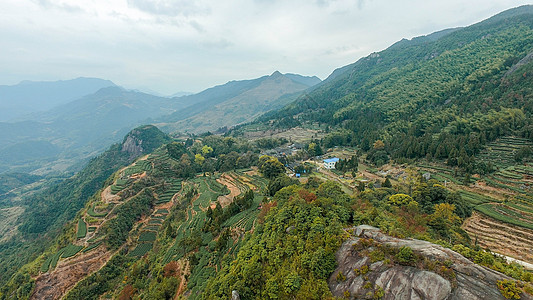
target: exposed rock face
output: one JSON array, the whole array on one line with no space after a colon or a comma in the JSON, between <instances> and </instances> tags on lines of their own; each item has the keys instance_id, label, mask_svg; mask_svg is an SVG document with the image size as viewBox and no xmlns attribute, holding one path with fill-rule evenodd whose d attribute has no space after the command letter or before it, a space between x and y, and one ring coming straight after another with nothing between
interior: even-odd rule
<instances>
[{"instance_id":1,"label":"exposed rock face","mask_svg":"<svg viewBox=\"0 0 533 300\"><path fill-rule=\"evenodd\" d=\"M240 296L238 292L239 291L234 290L233 289L232 294L231 300L240 300Z\"/></svg>"},{"instance_id":2,"label":"exposed rock face","mask_svg":"<svg viewBox=\"0 0 533 300\"><path fill-rule=\"evenodd\" d=\"M497 280L512 279L505 275L482 266L477 265L452 250L425 241L410 239L399 239L388 236L380 232L378 228L362 225L352 229L356 236L345 241L336 254L338 266L329 279L329 286L334 296L339 297L347 296L366 299L371 299L382 292L383 299L505 299L501 294L496 285ZM455 275L454 279L446 278L434 272L409 266L391 263L387 264L382 261L372 263L369 257L354 249L353 245L358 242L361 238L372 239L374 243L394 248L409 247L416 253L432 261L447 262ZM530 295L523 294L521 299L533 299ZM368 266L368 272L364 274L358 271Z\"/></svg>"},{"instance_id":3,"label":"exposed rock face","mask_svg":"<svg viewBox=\"0 0 533 300\"><path fill-rule=\"evenodd\" d=\"M135 136L135 131L132 131L125 139L125 140L122 145L122 151L130 153L130 156L135 157L140 155L143 153L142 140L141 140Z\"/></svg>"}]
</instances>

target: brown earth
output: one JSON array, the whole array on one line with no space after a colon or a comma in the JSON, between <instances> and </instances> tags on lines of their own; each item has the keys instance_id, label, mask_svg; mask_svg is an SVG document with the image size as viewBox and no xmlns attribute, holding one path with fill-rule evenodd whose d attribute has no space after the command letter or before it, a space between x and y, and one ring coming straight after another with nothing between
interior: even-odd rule
<instances>
[{"instance_id":1,"label":"brown earth","mask_svg":"<svg viewBox=\"0 0 533 300\"><path fill-rule=\"evenodd\" d=\"M488 248L495 252L516 258L533 264L533 230L528 229L501 222L477 212L473 212L472 216L464 221L462 228L469 234L473 241L477 240L478 244L484 248Z\"/></svg>"},{"instance_id":2,"label":"brown earth","mask_svg":"<svg viewBox=\"0 0 533 300\"><path fill-rule=\"evenodd\" d=\"M217 178L217 182L224 185L230 190L230 194L226 195L218 196L217 200L223 208L227 206L232 202L234 197L238 196L241 192L238 186L234 183L234 179L227 175L228 174L223 174L218 180ZM216 203L212 203L210 208L214 209L216 207Z\"/></svg>"},{"instance_id":3,"label":"brown earth","mask_svg":"<svg viewBox=\"0 0 533 300\"><path fill-rule=\"evenodd\" d=\"M178 261L179 273L180 282L177 291L175 295L174 300L176 300L180 299L182 294L186 291L187 283L187 279L190 274L190 267L188 259L183 259Z\"/></svg>"},{"instance_id":4,"label":"brown earth","mask_svg":"<svg viewBox=\"0 0 533 300\"><path fill-rule=\"evenodd\" d=\"M101 195L101 200L105 203L117 202L120 200L120 196L116 195L111 193L111 186L107 186L102 192Z\"/></svg>"},{"instance_id":5,"label":"brown earth","mask_svg":"<svg viewBox=\"0 0 533 300\"><path fill-rule=\"evenodd\" d=\"M112 254L103 247L100 247L87 253L77 255L71 258L59 262L56 268L52 272L39 275L35 279L35 289L30 299L59 299L64 295L79 281L86 276L102 267L111 258Z\"/></svg>"}]
</instances>

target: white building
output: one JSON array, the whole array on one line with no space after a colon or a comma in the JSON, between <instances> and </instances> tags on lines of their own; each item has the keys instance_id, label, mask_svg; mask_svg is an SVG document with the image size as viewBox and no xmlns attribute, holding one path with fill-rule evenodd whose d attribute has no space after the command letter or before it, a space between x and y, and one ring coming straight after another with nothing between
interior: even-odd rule
<instances>
[{"instance_id":1,"label":"white building","mask_svg":"<svg viewBox=\"0 0 533 300\"><path fill-rule=\"evenodd\" d=\"M329 169L335 169L335 165L339 160L339 158L334 157L336 158L325 159L323 160L324 166L324 168Z\"/></svg>"}]
</instances>

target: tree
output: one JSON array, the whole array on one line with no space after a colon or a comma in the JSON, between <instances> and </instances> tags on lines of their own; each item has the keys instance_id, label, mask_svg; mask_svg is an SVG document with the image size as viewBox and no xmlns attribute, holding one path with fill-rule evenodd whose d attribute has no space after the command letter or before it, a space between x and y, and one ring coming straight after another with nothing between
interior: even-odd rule
<instances>
[{"instance_id":1,"label":"tree","mask_svg":"<svg viewBox=\"0 0 533 300\"><path fill-rule=\"evenodd\" d=\"M277 158L270 157L270 158L263 163L260 167L260 171L266 178L271 179L275 178L281 174L285 173L285 167L279 162Z\"/></svg>"},{"instance_id":2,"label":"tree","mask_svg":"<svg viewBox=\"0 0 533 300\"><path fill-rule=\"evenodd\" d=\"M376 140L373 145L373 148L376 150L380 150L384 148L385 146L384 142L381 140Z\"/></svg>"},{"instance_id":3,"label":"tree","mask_svg":"<svg viewBox=\"0 0 533 300\"><path fill-rule=\"evenodd\" d=\"M201 149L202 154L206 156L213 152L213 148L207 145L204 145Z\"/></svg>"},{"instance_id":4,"label":"tree","mask_svg":"<svg viewBox=\"0 0 533 300\"><path fill-rule=\"evenodd\" d=\"M387 177L382 185L382 187L389 188L393 187L392 186L392 184L389 178Z\"/></svg>"},{"instance_id":5,"label":"tree","mask_svg":"<svg viewBox=\"0 0 533 300\"><path fill-rule=\"evenodd\" d=\"M388 202L391 204L398 206L405 206L410 205L408 204L415 205L410 203L412 202L414 202L416 203L411 196L404 194L400 194L391 195L389 198Z\"/></svg>"},{"instance_id":6,"label":"tree","mask_svg":"<svg viewBox=\"0 0 533 300\"><path fill-rule=\"evenodd\" d=\"M359 181L358 187L357 187L360 193L361 192L365 190L365 183L363 181Z\"/></svg>"},{"instance_id":7,"label":"tree","mask_svg":"<svg viewBox=\"0 0 533 300\"><path fill-rule=\"evenodd\" d=\"M205 159L201 154L196 154L195 157L195 163L196 163L201 166L204 163Z\"/></svg>"},{"instance_id":8,"label":"tree","mask_svg":"<svg viewBox=\"0 0 533 300\"><path fill-rule=\"evenodd\" d=\"M323 154L322 150L319 144L315 142L311 142L308 146L308 148L307 150L310 156L318 156Z\"/></svg>"}]
</instances>

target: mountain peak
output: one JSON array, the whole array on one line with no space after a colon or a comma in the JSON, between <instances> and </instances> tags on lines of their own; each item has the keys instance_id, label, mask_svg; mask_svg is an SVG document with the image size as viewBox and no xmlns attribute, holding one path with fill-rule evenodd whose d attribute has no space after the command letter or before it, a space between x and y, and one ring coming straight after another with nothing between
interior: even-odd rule
<instances>
[{"instance_id":1,"label":"mountain peak","mask_svg":"<svg viewBox=\"0 0 533 300\"><path fill-rule=\"evenodd\" d=\"M283 76L283 74L276 70L276 71L271 74L270 76L272 77L276 77Z\"/></svg>"}]
</instances>

